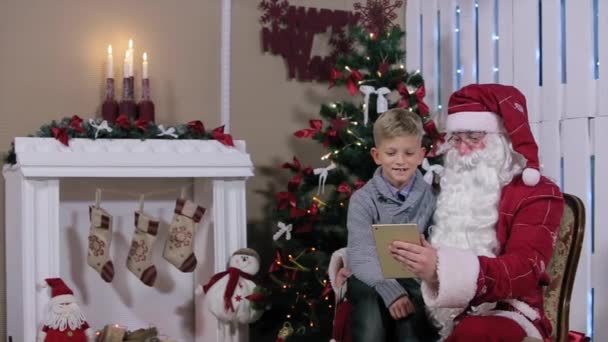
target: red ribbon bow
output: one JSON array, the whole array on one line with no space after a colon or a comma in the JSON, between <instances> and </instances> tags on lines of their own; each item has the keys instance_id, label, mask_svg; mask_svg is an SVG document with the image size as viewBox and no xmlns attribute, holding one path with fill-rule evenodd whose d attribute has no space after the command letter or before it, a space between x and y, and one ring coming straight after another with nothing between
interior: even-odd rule
<instances>
[{"instance_id":1,"label":"red ribbon bow","mask_svg":"<svg viewBox=\"0 0 608 342\"><path fill-rule=\"evenodd\" d=\"M115 124L119 127L123 129L129 129L130 127L130 121L128 116L124 114L120 114L115 121Z\"/></svg>"},{"instance_id":2,"label":"red ribbon bow","mask_svg":"<svg viewBox=\"0 0 608 342\"><path fill-rule=\"evenodd\" d=\"M69 124L70 128L79 133L81 133L85 131L81 124L82 124L83 121L79 116L75 115L71 118L71 120Z\"/></svg>"},{"instance_id":3,"label":"red ribbon bow","mask_svg":"<svg viewBox=\"0 0 608 342\"><path fill-rule=\"evenodd\" d=\"M418 112L421 117L427 117L430 112L429 108L423 100L426 94L424 85L419 86L414 93L415 98L418 109ZM398 86L398 92L401 94L402 98L398 104L398 108L409 108L413 106L410 102L410 94L405 84L402 81Z\"/></svg>"},{"instance_id":4,"label":"red ribbon bow","mask_svg":"<svg viewBox=\"0 0 608 342\"><path fill-rule=\"evenodd\" d=\"M224 133L224 127L223 125L221 126L216 128L211 132L212 138L227 146L233 146L234 148L234 143L232 138L230 134L228 134Z\"/></svg>"},{"instance_id":5,"label":"red ribbon bow","mask_svg":"<svg viewBox=\"0 0 608 342\"><path fill-rule=\"evenodd\" d=\"M309 125L311 128L299 130L294 133L295 136L299 138L308 138L313 136L322 129L322 120L309 120Z\"/></svg>"},{"instance_id":6,"label":"red ribbon bow","mask_svg":"<svg viewBox=\"0 0 608 342\"><path fill-rule=\"evenodd\" d=\"M358 70L353 70L346 80L346 86L348 91L351 96L354 96L359 90L358 82L362 80L363 78L361 74Z\"/></svg>"},{"instance_id":7,"label":"red ribbon bow","mask_svg":"<svg viewBox=\"0 0 608 342\"><path fill-rule=\"evenodd\" d=\"M588 337L583 333L576 331L569 331L567 341L570 342L589 342L592 340Z\"/></svg>"},{"instance_id":8,"label":"red ribbon bow","mask_svg":"<svg viewBox=\"0 0 608 342\"><path fill-rule=\"evenodd\" d=\"M287 208L288 206L295 207L296 205L296 197L294 193L290 192L280 192L276 194L277 202L277 207L279 210Z\"/></svg>"},{"instance_id":9,"label":"red ribbon bow","mask_svg":"<svg viewBox=\"0 0 608 342\"><path fill-rule=\"evenodd\" d=\"M212 286L220 279L226 275L229 275L228 282L224 294L224 306L225 310L232 310L233 313L235 310L232 303L232 297L236 288L238 282L239 276L250 280L254 279L253 275L246 273L239 269L234 267L229 267L227 271L221 272L214 275L212 277L207 284L203 286L204 293L207 293L211 286Z\"/></svg>"},{"instance_id":10,"label":"red ribbon bow","mask_svg":"<svg viewBox=\"0 0 608 342\"><path fill-rule=\"evenodd\" d=\"M61 142L64 146L69 146L68 140L69 140L68 132L66 128L64 127L52 127L52 133L54 138Z\"/></svg>"},{"instance_id":11,"label":"red ribbon bow","mask_svg":"<svg viewBox=\"0 0 608 342\"><path fill-rule=\"evenodd\" d=\"M282 164L281 168L288 168L292 170L293 171L299 171L301 167L301 164L299 160L294 156L293 159L293 163L286 162Z\"/></svg>"},{"instance_id":12,"label":"red ribbon bow","mask_svg":"<svg viewBox=\"0 0 608 342\"><path fill-rule=\"evenodd\" d=\"M346 198L348 198L351 196L352 192L352 190L350 186L347 182L343 182L338 186L337 191L340 193L346 194Z\"/></svg>"},{"instance_id":13,"label":"red ribbon bow","mask_svg":"<svg viewBox=\"0 0 608 342\"><path fill-rule=\"evenodd\" d=\"M197 134L204 134L205 132L205 128L203 124L200 120L194 120L196 121L191 121L186 124L190 127L191 132Z\"/></svg>"},{"instance_id":14,"label":"red ribbon bow","mask_svg":"<svg viewBox=\"0 0 608 342\"><path fill-rule=\"evenodd\" d=\"M146 131L149 125L149 121L147 119L143 118L139 118L139 119L135 121L134 125L139 129L144 132Z\"/></svg>"}]
</instances>

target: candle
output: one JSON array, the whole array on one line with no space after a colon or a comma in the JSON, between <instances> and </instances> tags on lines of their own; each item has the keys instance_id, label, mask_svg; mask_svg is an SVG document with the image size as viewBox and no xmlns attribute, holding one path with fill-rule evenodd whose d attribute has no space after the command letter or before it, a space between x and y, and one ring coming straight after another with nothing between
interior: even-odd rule
<instances>
[{"instance_id":1,"label":"candle","mask_svg":"<svg viewBox=\"0 0 608 342\"><path fill-rule=\"evenodd\" d=\"M127 50L125 54L124 62L123 67L123 77L128 79L130 71L129 64L129 51Z\"/></svg>"},{"instance_id":2,"label":"candle","mask_svg":"<svg viewBox=\"0 0 608 342\"><path fill-rule=\"evenodd\" d=\"M109 78L113 78L113 62L112 47L113 46L109 45L108 46L107 53L108 51L106 66L106 77Z\"/></svg>"},{"instance_id":3,"label":"candle","mask_svg":"<svg viewBox=\"0 0 608 342\"><path fill-rule=\"evenodd\" d=\"M133 60L134 54L133 45L133 41L131 38L129 41L129 49L128 47L129 55L129 75L127 76L131 77L134 75L133 72L134 68L133 67Z\"/></svg>"},{"instance_id":4,"label":"candle","mask_svg":"<svg viewBox=\"0 0 608 342\"><path fill-rule=\"evenodd\" d=\"M142 78L144 79L148 79L148 66L147 53L144 52L143 55L142 72Z\"/></svg>"}]
</instances>

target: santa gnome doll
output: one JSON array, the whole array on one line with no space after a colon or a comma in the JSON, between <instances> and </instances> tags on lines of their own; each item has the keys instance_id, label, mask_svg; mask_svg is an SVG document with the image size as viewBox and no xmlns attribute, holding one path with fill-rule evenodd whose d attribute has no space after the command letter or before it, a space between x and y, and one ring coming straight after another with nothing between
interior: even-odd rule
<instances>
[{"instance_id":1,"label":"santa gnome doll","mask_svg":"<svg viewBox=\"0 0 608 342\"><path fill-rule=\"evenodd\" d=\"M258 254L255 250L248 248L242 248L233 253L229 261L229 266L227 270L213 275L207 284L203 286L199 286L196 291L197 295L203 292L206 294L205 302L207 307L214 316L220 321L227 323L241 323L245 324L253 322L260 318L263 311L254 309L253 301L258 300L258 296L253 292L257 285L254 281L254 275L259 271L260 263L260 258Z\"/></svg>"},{"instance_id":2,"label":"santa gnome doll","mask_svg":"<svg viewBox=\"0 0 608 342\"><path fill-rule=\"evenodd\" d=\"M538 152L529 124L525 96L514 87L495 84L471 84L450 96L446 126L448 141L441 149L444 153L444 167L433 225L430 229L430 243L437 252L436 278L432 281L422 281L422 293L431 315L440 329L441 340L451 341L472 341L480 334L507 336L527 336L542 339L550 336L551 326L543 311L543 285L549 284L546 267L552 255L563 210L563 197L558 187L550 180L540 175ZM499 341L489 337L483 341ZM497 322L502 327L496 331Z\"/></svg>"},{"instance_id":3,"label":"santa gnome doll","mask_svg":"<svg viewBox=\"0 0 608 342\"><path fill-rule=\"evenodd\" d=\"M46 321L41 331L38 333L37 342L93 342L95 335L93 331L85 320L85 318L76 302L73 292L64 282L61 278L48 278L40 287L50 287L51 291L51 298L49 304L49 313Z\"/></svg>"}]
</instances>

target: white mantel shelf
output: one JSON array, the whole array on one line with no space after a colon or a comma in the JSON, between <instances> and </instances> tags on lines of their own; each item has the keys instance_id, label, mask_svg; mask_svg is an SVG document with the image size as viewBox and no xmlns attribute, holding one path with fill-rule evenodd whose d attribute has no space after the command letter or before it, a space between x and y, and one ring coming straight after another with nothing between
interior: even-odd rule
<instances>
[{"instance_id":1,"label":"white mantel shelf","mask_svg":"<svg viewBox=\"0 0 608 342\"><path fill-rule=\"evenodd\" d=\"M5 202L7 271L7 336L12 336L13 341L35 341L40 322L46 317L46 307L49 300L48 293L37 290L36 286L46 278L61 275L60 248L60 179L68 177L130 178L147 177L182 177L194 179L193 201L204 201L208 196L212 198L211 219L213 223L213 273L224 271L231 253L239 248L246 247L246 179L253 175L253 166L244 141L235 141L236 147L228 147L214 140L193 140L71 139L68 147L53 138L17 137L15 141L17 165L5 165L3 172L6 198L12 199ZM195 300L195 342L222 341L247 341L247 331L243 326L228 335L194 296L194 288L213 274L197 275L193 279L192 295ZM195 244L195 249L204 249L199 239Z\"/></svg>"},{"instance_id":2,"label":"white mantel shelf","mask_svg":"<svg viewBox=\"0 0 608 342\"><path fill-rule=\"evenodd\" d=\"M224 145L214 140L168 140L154 139L148 140L126 139L71 139L68 147L53 138L17 137L15 141L15 150L17 155L18 167L25 177L248 177L253 175L251 157L246 153L244 141L235 141L235 148Z\"/></svg>"}]
</instances>

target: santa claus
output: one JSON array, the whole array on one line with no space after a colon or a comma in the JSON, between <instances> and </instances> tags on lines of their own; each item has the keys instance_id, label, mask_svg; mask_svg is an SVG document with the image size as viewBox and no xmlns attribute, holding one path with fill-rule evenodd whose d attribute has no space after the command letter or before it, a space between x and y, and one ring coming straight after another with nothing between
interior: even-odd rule
<instances>
[{"instance_id":1,"label":"santa claus","mask_svg":"<svg viewBox=\"0 0 608 342\"><path fill-rule=\"evenodd\" d=\"M45 280L44 287L50 287L52 292L52 297L49 304L49 312L48 317L42 329L38 334L37 342L62 342L66 341L77 342L93 342L95 336L93 331L85 320L85 318L76 302L73 292L64 282L61 278L50 278Z\"/></svg>"},{"instance_id":2,"label":"santa claus","mask_svg":"<svg viewBox=\"0 0 608 342\"><path fill-rule=\"evenodd\" d=\"M430 244L423 240L422 246L396 241L390 247L393 256L421 278L424 300L440 329L442 341L522 341L523 337L547 338L551 332L551 325L544 315L542 289L549 281L545 269L552 255L564 206L561 192L557 186L539 173L538 149L529 127L525 97L514 87L492 84L465 86L453 94L449 101L447 124L448 141L443 147L445 155L445 166L434 219L435 224L430 231Z\"/></svg>"}]
</instances>

